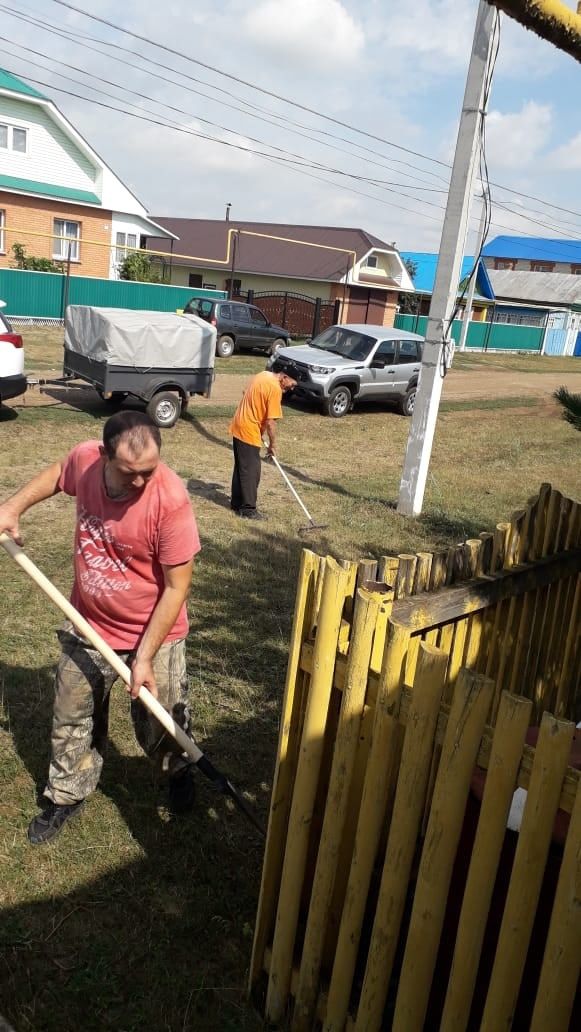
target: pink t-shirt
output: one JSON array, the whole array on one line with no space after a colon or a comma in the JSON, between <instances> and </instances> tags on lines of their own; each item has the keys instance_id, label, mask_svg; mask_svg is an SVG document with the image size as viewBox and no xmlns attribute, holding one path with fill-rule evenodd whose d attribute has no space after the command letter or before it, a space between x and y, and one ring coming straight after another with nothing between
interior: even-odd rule
<instances>
[{"instance_id":1,"label":"pink t-shirt","mask_svg":"<svg viewBox=\"0 0 581 1032\"><path fill-rule=\"evenodd\" d=\"M164 588L163 565L177 565L190 561L200 549L198 531L187 492L180 478L162 462L140 494L127 499L112 500L106 493L98 441L89 441L74 448L66 459L58 486L61 491L76 497L77 513L74 566L75 578L71 599L73 604L110 646L119 651L128 651L136 647ZM178 640L186 636L189 628L185 603L166 641Z\"/></svg>"}]
</instances>

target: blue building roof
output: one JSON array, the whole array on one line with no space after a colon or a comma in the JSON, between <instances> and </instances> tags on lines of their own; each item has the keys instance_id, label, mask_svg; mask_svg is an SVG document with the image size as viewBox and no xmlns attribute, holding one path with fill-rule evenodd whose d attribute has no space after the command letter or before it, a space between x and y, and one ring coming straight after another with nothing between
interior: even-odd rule
<instances>
[{"instance_id":1,"label":"blue building roof","mask_svg":"<svg viewBox=\"0 0 581 1032\"><path fill-rule=\"evenodd\" d=\"M438 254L427 252L416 252L400 251L403 260L409 260L417 266L417 270L413 278L414 285L417 292L431 294L434 286L438 258ZM488 300L494 300L494 293L484 263L480 260L477 275L476 286L480 295ZM462 262L460 283L469 275L472 270L474 263L474 257L465 257Z\"/></svg>"},{"instance_id":2,"label":"blue building roof","mask_svg":"<svg viewBox=\"0 0 581 1032\"><path fill-rule=\"evenodd\" d=\"M488 257L521 259L528 260L532 259L568 263L581 264L581 240L502 235L495 238L486 245L483 250L483 255Z\"/></svg>"}]
</instances>

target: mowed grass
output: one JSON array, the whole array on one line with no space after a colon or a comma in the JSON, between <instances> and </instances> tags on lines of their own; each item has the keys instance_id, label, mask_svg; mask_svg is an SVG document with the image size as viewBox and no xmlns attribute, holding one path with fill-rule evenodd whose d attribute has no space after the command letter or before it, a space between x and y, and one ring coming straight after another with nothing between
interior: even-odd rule
<instances>
[{"instance_id":1,"label":"mowed grass","mask_svg":"<svg viewBox=\"0 0 581 1032\"><path fill-rule=\"evenodd\" d=\"M260 878L262 844L250 826L200 776L196 811L184 821L169 821L163 785L157 785L133 738L125 691L118 685L113 691L109 750L101 784L83 813L51 847L32 849L25 834L47 771L58 612L2 552L0 556L0 938L0 1011L19 1032L74 1032L78 1030L250 1032L263 1026L244 995ZM188 658L195 735L212 759L242 788L264 822L267 818L297 571L302 546L349 559L437 547L458 542L496 525L549 480L565 494L580 497L579 435L565 424L552 400L520 398L516 381L513 398L443 405L430 470L424 516L410 521L394 511L409 422L389 410L368 406L337 422L308 407L288 404L280 431L280 458L323 531L300 538L304 517L273 466L264 465L260 501L269 519L261 525L238 520L228 511L231 468L227 407L191 405L187 418L163 434L163 458L185 479L197 515L203 547L194 571ZM93 403L89 411L52 406L18 407L18 417L0 419L1 498L81 440L99 436L108 410ZM70 590L73 502L60 495L25 515L23 526L28 554L63 592Z\"/></svg>"}]
</instances>

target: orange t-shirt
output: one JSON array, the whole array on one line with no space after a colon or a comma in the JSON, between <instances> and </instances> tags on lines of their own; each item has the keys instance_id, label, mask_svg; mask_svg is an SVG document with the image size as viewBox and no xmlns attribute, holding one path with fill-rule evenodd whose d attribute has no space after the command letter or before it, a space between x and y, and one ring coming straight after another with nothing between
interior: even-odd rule
<instances>
[{"instance_id":1,"label":"orange t-shirt","mask_svg":"<svg viewBox=\"0 0 581 1032\"><path fill-rule=\"evenodd\" d=\"M260 447L262 443L262 436L267 419L282 419L282 389L279 381L275 374L269 371L263 371L254 377L247 388L232 420L229 427L229 431L232 436L248 444Z\"/></svg>"}]
</instances>

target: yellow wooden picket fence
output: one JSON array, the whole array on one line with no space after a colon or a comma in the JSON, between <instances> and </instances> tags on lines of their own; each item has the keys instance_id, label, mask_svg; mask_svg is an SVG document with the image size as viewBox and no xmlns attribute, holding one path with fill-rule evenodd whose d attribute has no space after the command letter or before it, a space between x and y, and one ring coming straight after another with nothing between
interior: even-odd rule
<instances>
[{"instance_id":1,"label":"yellow wooden picket fence","mask_svg":"<svg viewBox=\"0 0 581 1032\"><path fill-rule=\"evenodd\" d=\"M250 990L268 1022L294 1030L419 1032L423 1029L495 1031L512 1028L526 992L532 1032L567 1032L579 976L580 922L581 795L578 770L569 765L579 705L579 646L581 582L581 506L544 484L536 498L493 531L448 550L349 563L302 552L250 976ZM542 942L535 922L549 855L558 855L558 880ZM516 843L495 933L490 924L509 837ZM505 831L516 787L528 790L519 833ZM552 841L557 816L567 829L563 849ZM475 833L466 839L467 803L476 808ZM532 985L528 957L531 943L541 957ZM475 803L471 785L478 772L484 785L481 803ZM535 748L525 742L529 727L540 726ZM490 934L493 959L485 972Z\"/></svg>"}]
</instances>

